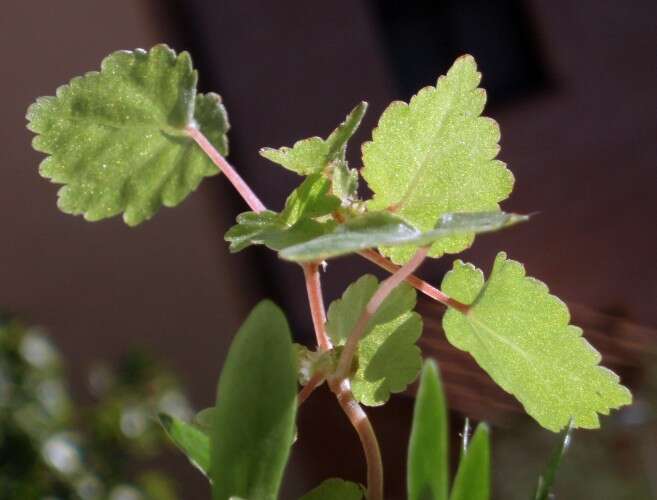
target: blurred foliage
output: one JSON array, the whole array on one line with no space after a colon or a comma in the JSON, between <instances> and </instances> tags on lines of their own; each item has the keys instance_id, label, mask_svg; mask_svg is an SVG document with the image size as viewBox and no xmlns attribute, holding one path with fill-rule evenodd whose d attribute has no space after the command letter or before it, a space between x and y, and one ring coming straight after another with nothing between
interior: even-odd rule
<instances>
[{"instance_id":1,"label":"blurred foliage","mask_svg":"<svg viewBox=\"0 0 657 500\"><path fill-rule=\"evenodd\" d=\"M89 375L89 384L96 403L84 407L74 406L66 383L61 356L44 332L38 328L28 327L18 320L3 315L0 319L0 500L31 499L64 500L72 499L149 500L173 500L179 497L167 476L139 465L140 461L150 460L160 454L168 443L155 416L162 411L188 421L193 414L175 376L144 352L134 351L123 358L114 369L104 365L96 366Z\"/></svg>"},{"instance_id":2,"label":"blurred foliage","mask_svg":"<svg viewBox=\"0 0 657 500\"><path fill-rule=\"evenodd\" d=\"M594 498L598 500L657 500L657 358L650 354L642 365L646 368L641 380L637 380L633 404L605 418L600 431L576 431L574 442L565 456L556 481L554 498L565 499ZM538 428L528 421L505 430L497 428L494 452L496 457L495 482L496 497L508 500L526 500L527 496L525 492L530 490L538 472L544 465L541 458L547 455L553 444L553 435Z\"/></svg>"}]
</instances>

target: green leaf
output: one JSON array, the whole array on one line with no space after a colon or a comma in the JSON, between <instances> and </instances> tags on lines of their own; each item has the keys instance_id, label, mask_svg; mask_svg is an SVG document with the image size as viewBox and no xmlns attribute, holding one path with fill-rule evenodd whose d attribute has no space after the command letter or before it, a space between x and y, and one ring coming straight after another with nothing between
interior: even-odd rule
<instances>
[{"instance_id":1,"label":"green leaf","mask_svg":"<svg viewBox=\"0 0 657 500\"><path fill-rule=\"evenodd\" d=\"M426 87L411 99L410 104L396 101L386 109L373 133L373 140L363 145L363 168L361 173L375 195L368 205L369 210L392 209L423 232L434 228L441 215L447 213L495 211L499 209L498 203L508 197L513 187L513 176L503 163L495 158L499 150L499 127L494 120L480 116L486 100L485 90L478 88L481 77L471 56L464 56L456 60L447 74L439 79L436 87ZM475 237L469 233L445 237L433 244L429 256L438 257L445 253L457 253L469 247ZM398 263L405 263L415 252L414 245L398 248L381 248L382 252Z\"/></svg>"},{"instance_id":2,"label":"green leaf","mask_svg":"<svg viewBox=\"0 0 657 500\"><path fill-rule=\"evenodd\" d=\"M458 468L450 498L450 500L489 500L490 496L490 445L489 428L484 422L477 426L475 433L469 446L461 460Z\"/></svg>"},{"instance_id":3,"label":"green leaf","mask_svg":"<svg viewBox=\"0 0 657 500\"><path fill-rule=\"evenodd\" d=\"M550 459L545 472L539 478L537 488L533 500L549 500L552 487L556 478L556 474L565 453L570 446L573 428L570 424L563 433Z\"/></svg>"},{"instance_id":4,"label":"green leaf","mask_svg":"<svg viewBox=\"0 0 657 500\"><path fill-rule=\"evenodd\" d=\"M225 235L225 239L230 242L230 252L236 252L255 244L263 244L276 251L311 240L333 230L337 223L325 217L330 214L340 206L340 200L329 193L330 181L321 174L312 174L305 179L303 183L290 194L283 210L280 214L270 211L241 213L237 218L237 225L233 226Z\"/></svg>"},{"instance_id":5,"label":"green leaf","mask_svg":"<svg viewBox=\"0 0 657 500\"><path fill-rule=\"evenodd\" d=\"M324 481L318 486L303 496L300 500L360 500L364 498L364 490L362 486L356 483L336 478L332 478Z\"/></svg>"},{"instance_id":6,"label":"green leaf","mask_svg":"<svg viewBox=\"0 0 657 500\"><path fill-rule=\"evenodd\" d=\"M308 176L301 185L294 190L287 199L285 206L280 215L281 223L290 226L303 219L316 218L330 214L340 207L340 200L329 193L331 186L330 180L325 177L320 173Z\"/></svg>"},{"instance_id":7,"label":"green leaf","mask_svg":"<svg viewBox=\"0 0 657 500\"><path fill-rule=\"evenodd\" d=\"M631 403L631 395L614 373L600 366L601 355L581 336L581 329L569 324L570 318L567 306L558 298L550 294L546 285L535 279L526 277L524 268L520 263L507 259L505 253L499 253L488 281L484 283L483 273L471 265L457 261L442 282L442 290L455 299L471 306L467 316L455 310L448 310L443 319L443 326L449 341L458 348L470 353L481 367L505 390L515 396L523 405L526 411L544 427L555 432L567 425L572 418L575 427L599 428L598 413L608 414L609 410Z\"/></svg>"},{"instance_id":8,"label":"green leaf","mask_svg":"<svg viewBox=\"0 0 657 500\"><path fill-rule=\"evenodd\" d=\"M284 147L279 149L261 148L260 155L292 171L302 175L307 175L321 171L331 162L335 160L344 160L347 142L357 129L367 108L367 103L361 101L349 114L341 125L332 132L326 140L314 137L296 142L292 148Z\"/></svg>"},{"instance_id":9,"label":"green leaf","mask_svg":"<svg viewBox=\"0 0 657 500\"><path fill-rule=\"evenodd\" d=\"M416 293L408 284L401 284L391 293L368 323L365 334L359 344L357 352L358 368L352 379L352 391L357 400L369 406L376 406L384 404L392 393L402 392L416 377L421 367L421 359L420 350L415 344L421 333L422 327L421 317L413 311L416 301ZM373 275L365 275L349 286L340 299L335 300L328 309L327 331L334 345L339 346L344 345L366 305L378 287L378 281Z\"/></svg>"},{"instance_id":10,"label":"green leaf","mask_svg":"<svg viewBox=\"0 0 657 500\"><path fill-rule=\"evenodd\" d=\"M282 311L270 301L262 301L256 306L238 332L231 346L219 380L216 408L211 437L211 475L213 482L213 499L221 500L236 496L246 498L267 500L276 499L293 440L296 409L296 369L289 327Z\"/></svg>"},{"instance_id":11,"label":"green leaf","mask_svg":"<svg viewBox=\"0 0 657 500\"><path fill-rule=\"evenodd\" d=\"M134 226L152 217L162 205L170 207L178 205L197 187L203 178L217 174L218 170L187 134L185 127L197 126L223 155L227 154L226 132L229 128L225 110L216 94L196 95L197 75L186 51L178 55L165 45L157 45L148 52L141 50L115 52L103 60L100 72L88 73L57 89L56 96L39 98L28 110L29 129L38 134L33 141L34 148L49 155L40 165L40 174L63 186L58 192L58 206L65 213L82 214L90 222L122 214L127 225Z\"/></svg>"},{"instance_id":12,"label":"green leaf","mask_svg":"<svg viewBox=\"0 0 657 500\"><path fill-rule=\"evenodd\" d=\"M432 360L427 360L423 368L419 387L416 397L409 446L407 472L408 500L448 500L449 480L448 446L449 442L448 429L448 420L443 390L437 366Z\"/></svg>"},{"instance_id":13,"label":"green leaf","mask_svg":"<svg viewBox=\"0 0 657 500\"><path fill-rule=\"evenodd\" d=\"M166 414L159 414L159 420L162 426L170 438L181 451L183 451L193 465L197 467L203 474L207 475L210 468L210 439L208 435L200 429L181 420Z\"/></svg>"},{"instance_id":14,"label":"green leaf","mask_svg":"<svg viewBox=\"0 0 657 500\"><path fill-rule=\"evenodd\" d=\"M387 212L373 212L354 217L345 223L337 226L334 231L283 249L280 254L282 258L293 261L315 261L361 251L368 248L384 246L391 247L412 244L418 246L426 245L450 235L481 233L495 231L527 220L528 216L497 212L442 214L435 229L423 232L416 228L400 217Z\"/></svg>"},{"instance_id":15,"label":"green leaf","mask_svg":"<svg viewBox=\"0 0 657 500\"><path fill-rule=\"evenodd\" d=\"M359 175L357 169L350 169L346 161L340 160L333 161L332 178L332 189L334 194L346 205L347 205L354 201L357 197Z\"/></svg>"}]
</instances>

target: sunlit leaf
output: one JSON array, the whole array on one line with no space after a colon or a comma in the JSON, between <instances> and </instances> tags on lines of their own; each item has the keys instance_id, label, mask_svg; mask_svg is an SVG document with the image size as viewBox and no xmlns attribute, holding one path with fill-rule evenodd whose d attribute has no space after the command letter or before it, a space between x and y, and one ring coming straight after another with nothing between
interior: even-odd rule
<instances>
[{"instance_id":1,"label":"sunlit leaf","mask_svg":"<svg viewBox=\"0 0 657 500\"><path fill-rule=\"evenodd\" d=\"M57 89L56 96L39 98L28 110L29 129L38 134L33 141L34 148L49 155L40 165L40 174L63 186L59 191L58 207L66 213L84 215L85 219L94 221L122 214L127 225L136 225L152 217L162 205L172 207L182 202L191 191L195 190L204 177L217 174L218 170L187 134L185 128L189 126L199 127L218 150L226 156L228 121L220 99L216 94L196 95L197 75L186 51L178 55L164 45L157 45L147 52L141 50L115 52L103 60L100 72L88 73Z\"/></svg>"},{"instance_id":2,"label":"sunlit leaf","mask_svg":"<svg viewBox=\"0 0 657 500\"><path fill-rule=\"evenodd\" d=\"M409 286L403 283L393 291L383 303L366 327L366 332L359 344L357 352L358 368L352 379L352 390L356 399L369 406L376 406L386 403L391 393L401 392L416 378L421 366L420 350L415 344L421 333L422 327L421 317L413 311L416 301L416 292ZM335 300L328 309L327 331L335 346L344 345L366 305L378 287L378 281L373 275L365 275L349 286L340 299Z\"/></svg>"},{"instance_id":3,"label":"sunlit leaf","mask_svg":"<svg viewBox=\"0 0 657 500\"><path fill-rule=\"evenodd\" d=\"M267 148L262 148L259 153L264 157L290 170L302 175L307 175L321 171L331 162L335 160L343 160L345 156L346 144L358 127L367 108L367 103L361 101L349 114L341 125L332 132L326 140L314 137L296 142L292 148L284 147L279 149Z\"/></svg>"},{"instance_id":4,"label":"sunlit leaf","mask_svg":"<svg viewBox=\"0 0 657 500\"><path fill-rule=\"evenodd\" d=\"M499 253L488 281L484 281L483 273L471 265L457 261L443 280L442 289L451 297L471 306L467 316L456 310L448 310L443 319L443 326L449 341L458 348L470 353L481 367L505 390L517 397L527 412L546 428L556 432L568 425L572 418L575 427L599 428L598 414L608 414L609 410L631 403L631 395L613 372L600 366L601 355L583 338L581 329L571 325L568 308L560 299L550 294L545 284L525 275L524 267L520 263L507 259L505 253Z\"/></svg>"},{"instance_id":5,"label":"sunlit leaf","mask_svg":"<svg viewBox=\"0 0 657 500\"><path fill-rule=\"evenodd\" d=\"M480 116L486 100L486 92L478 87L481 77L472 56L463 56L456 61L447 74L439 79L436 87L426 87L411 99L410 104L396 101L386 109L373 133L373 140L363 145L363 168L360 172L375 195L368 205L370 210L391 209L422 231L432 230L443 213L495 211L499 209L498 203L508 197L513 185L513 177L502 162L495 159L499 151L499 127L494 120ZM432 245L430 256L437 257L446 252L453 253L459 252L470 246L474 237L472 232L444 237ZM398 263L406 262L415 252L414 245L397 248L382 247L382 252Z\"/></svg>"},{"instance_id":6,"label":"sunlit leaf","mask_svg":"<svg viewBox=\"0 0 657 500\"><path fill-rule=\"evenodd\" d=\"M172 416L164 414L159 414L160 423L176 446L181 449L189 459L191 463L197 467L202 472L207 475L210 467L210 438L205 432L198 428Z\"/></svg>"},{"instance_id":7,"label":"sunlit leaf","mask_svg":"<svg viewBox=\"0 0 657 500\"><path fill-rule=\"evenodd\" d=\"M408 455L407 474L408 500L447 500L449 488L449 471L448 448L449 443L447 410L442 386L437 366L433 361L427 360L424 365L415 402Z\"/></svg>"},{"instance_id":8,"label":"sunlit leaf","mask_svg":"<svg viewBox=\"0 0 657 500\"><path fill-rule=\"evenodd\" d=\"M478 425L473 437L466 451L462 457L459 465L450 497L450 500L489 500L490 496L490 442L489 429L486 424L482 423Z\"/></svg>"},{"instance_id":9,"label":"sunlit leaf","mask_svg":"<svg viewBox=\"0 0 657 500\"><path fill-rule=\"evenodd\" d=\"M300 500L360 500L364 498L364 488L359 484L336 478L332 478L324 481L318 486L303 496Z\"/></svg>"},{"instance_id":10,"label":"sunlit leaf","mask_svg":"<svg viewBox=\"0 0 657 500\"><path fill-rule=\"evenodd\" d=\"M361 251L373 247L411 245L423 246L450 235L481 233L495 231L526 220L527 216L506 213L497 212L442 214L435 229L422 232L400 217L387 212L368 213L355 217L344 224L337 225L334 231L283 249L280 254L282 258L294 261L315 261Z\"/></svg>"},{"instance_id":11,"label":"sunlit leaf","mask_svg":"<svg viewBox=\"0 0 657 500\"><path fill-rule=\"evenodd\" d=\"M222 500L235 496L253 499L271 500L276 499L293 440L296 409L296 366L289 327L281 310L270 301L262 301L253 310L236 335L230 348L219 380L217 401L211 436L211 475L213 482L213 499Z\"/></svg>"}]
</instances>

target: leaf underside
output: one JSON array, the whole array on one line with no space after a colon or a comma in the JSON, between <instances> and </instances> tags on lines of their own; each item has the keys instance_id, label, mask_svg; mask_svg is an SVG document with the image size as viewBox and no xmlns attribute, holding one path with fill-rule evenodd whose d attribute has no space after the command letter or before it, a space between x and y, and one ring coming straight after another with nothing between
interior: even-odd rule
<instances>
[{"instance_id":1,"label":"leaf underside","mask_svg":"<svg viewBox=\"0 0 657 500\"><path fill-rule=\"evenodd\" d=\"M471 265L457 261L443 280L442 290L453 298L471 306L467 316L455 310L448 310L443 319L443 326L449 341L458 348L470 353L481 367L505 390L515 396L523 405L526 411L544 427L556 432L568 425L572 418L574 427L599 428L598 414L608 414L610 410L631 403L631 395L613 372L599 365L602 357L583 337L581 329L569 324L570 316L566 305L549 291L545 284L525 275L524 267L520 263L507 259L503 252L497 256L490 278L485 283L483 273Z\"/></svg>"},{"instance_id":2,"label":"leaf underside","mask_svg":"<svg viewBox=\"0 0 657 500\"><path fill-rule=\"evenodd\" d=\"M403 284L395 289L382 304L367 326L365 335L359 343L357 352L358 368L351 380L353 393L357 400L368 406L378 406L384 404L389 398L391 393L402 392L417 376L421 367L421 357L420 350L415 344L421 333L422 323L421 317L413 311L416 301L416 293L410 286ZM355 326L365 306L378 287L378 281L373 275L365 275L349 286L340 299L335 300L328 308L327 332L335 346L344 345Z\"/></svg>"},{"instance_id":3,"label":"leaf underside","mask_svg":"<svg viewBox=\"0 0 657 500\"><path fill-rule=\"evenodd\" d=\"M499 127L494 120L480 116L486 101L485 90L478 88L481 77L471 56L464 56L456 60L447 74L439 79L436 87L426 87L411 99L410 103L394 102L383 112L371 141L364 144L362 150L364 167L361 172L374 195L367 208L372 211L391 209L422 231L433 229L443 213L499 211L498 203L508 197L513 187L513 176L501 161L495 159L499 151ZM429 256L438 257L445 253L457 253L469 247L475 236L471 233L443 237L433 244ZM396 248L381 247L381 251L395 262L401 264L409 260L416 251L415 245Z\"/></svg>"},{"instance_id":4,"label":"leaf underside","mask_svg":"<svg viewBox=\"0 0 657 500\"><path fill-rule=\"evenodd\" d=\"M28 110L28 128L37 134L33 141L34 149L50 155L40 164L40 174L58 184L65 184L58 192L58 207L66 213L81 214L90 222L121 214L128 225L134 226L152 217L161 206L176 206L198 187L203 178L217 174L218 170L185 132L187 126L198 127L223 156L228 153L226 133L229 127L225 110L217 94L196 94L197 74L186 51L178 55L165 45L157 45L147 52L142 50L115 52L103 60L100 72L90 72L57 89L56 96L39 98Z\"/></svg>"}]
</instances>

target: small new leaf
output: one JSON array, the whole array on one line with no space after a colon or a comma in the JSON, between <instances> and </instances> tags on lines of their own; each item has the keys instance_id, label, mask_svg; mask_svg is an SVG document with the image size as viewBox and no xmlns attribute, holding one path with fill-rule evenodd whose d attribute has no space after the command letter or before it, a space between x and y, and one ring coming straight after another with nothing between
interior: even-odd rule
<instances>
[{"instance_id":1,"label":"small new leaf","mask_svg":"<svg viewBox=\"0 0 657 500\"><path fill-rule=\"evenodd\" d=\"M324 481L318 486L303 496L300 500L360 500L364 498L364 488L359 484L336 478L332 478Z\"/></svg>"},{"instance_id":2,"label":"small new leaf","mask_svg":"<svg viewBox=\"0 0 657 500\"><path fill-rule=\"evenodd\" d=\"M555 432L565 427L572 419L574 427L599 428L598 414L608 414L610 410L631 403L631 395L613 372L599 365L601 356L583 337L581 329L569 324L570 318L567 306L549 291L545 284L525 275L524 267L520 263L507 259L505 253L499 253L489 279L485 283L483 273L471 265L457 261L442 282L442 290L455 299L471 306L467 314L452 310L447 311L443 319L443 326L449 341L458 348L470 353L481 367L505 390L515 396L523 405L526 411L544 427Z\"/></svg>"},{"instance_id":3,"label":"small new leaf","mask_svg":"<svg viewBox=\"0 0 657 500\"><path fill-rule=\"evenodd\" d=\"M270 211L241 213L237 218L237 225L233 226L225 235L225 239L230 242L230 252L236 252L254 244L263 244L276 251L311 240L333 230L335 223L331 220L318 220L331 213L340 206L340 200L329 193L330 187L330 181L320 173L308 176L300 186L293 191L287 199L284 209L280 214Z\"/></svg>"},{"instance_id":4,"label":"small new leaf","mask_svg":"<svg viewBox=\"0 0 657 500\"><path fill-rule=\"evenodd\" d=\"M421 367L421 359L420 350L415 344L421 333L422 327L421 317L413 311L416 301L416 292L409 286L403 283L391 293L368 323L365 334L359 344L357 353L358 367L352 379L352 391L357 400L369 406L383 405L389 398L390 394L401 392L416 378ZM339 346L344 345L366 305L378 287L378 281L373 275L365 275L349 286L340 299L335 300L328 309L327 331L334 345Z\"/></svg>"},{"instance_id":5,"label":"small new leaf","mask_svg":"<svg viewBox=\"0 0 657 500\"><path fill-rule=\"evenodd\" d=\"M347 142L358 128L367 108L367 103L362 102L351 111L343 122L325 140L318 137L314 137L296 142L292 148L284 147L279 149L267 148L261 148L260 154L271 161L301 175L307 175L321 171L330 163L335 160L344 160Z\"/></svg>"},{"instance_id":6,"label":"small new leaf","mask_svg":"<svg viewBox=\"0 0 657 500\"><path fill-rule=\"evenodd\" d=\"M391 247L411 245L422 246L451 235L483 233L494 231L528 220L528 216L500 212L442 214L435 228L424 232L418 229L399 216L384 211L368 213L353 217L344 224L336 226L335 230L310 240L283 249L280 253L281 258L293 261L317 261L361 251L370 248L384 246Z\"/></svg>"},{"instance_id":7,"label":"small new leaf","mask_svg":"<svg viewBox=\"0 0 657 500\"><path fill-rule=\"evenodd\" d=\"M207 433L200 429L172 416L165 414L159 414L159 420L162 426L168 435L178 448L183 451L193 465L197 467L203 474L208 475L210 466L210 439Z\"/></svg>"},{"instance_id":8,"label":"small new leaf","mask_svg":"<svg viewBox=\"0 0 657 500\"><path fill-rule=\"evenodd\" d=\"M103 60L100 72L88 73L57 89L56 96L39 98L28 110L28 128L37 134L33 141L34 148L49 155L40 165L40 174L58 184L65 184L58 192L58 206L65 213L82 214L90 222L122 214L127 225L134 226L152 217L162 205L171 207L179 204L197 187L203 178L217 174L218 170L186 133L186 127L197 126L223 155L228 154L226 132L229 128L225 110L216 94L196 95L197 74L186 51L178 55L165 45L157 45L147 52L142 50L115 52Z\"/></svg>"},{"instance_id":9,"label":"small new leaf","mask_svg":"<svg viewBox=\"0 0 657 500\"><path fill-rule=\"evenodd\" d=\"M486 100L485 90L478 88L481 77L472 56L463 56L456 61L447 74L439 79L436 87L426 87L411 99L410 104L398 101L391 104L382 115L370 141L362 147L364 167L361 173L375 195L368 205L369 210L391 209L422 231L433 229L442 213L493 211L499 210L498 203L508 197L514 182L512 175L502 162L495 159L499 151L499 127L494 120L480 116ZM429 256L438 257L445 253L457 253L469 247L474 239L473 232L441 238L432 245ZM398 248L381 248L382 252L398 263L405 263L415 254L416 246L407 246Z\"/></svg>"}]
</instances>

